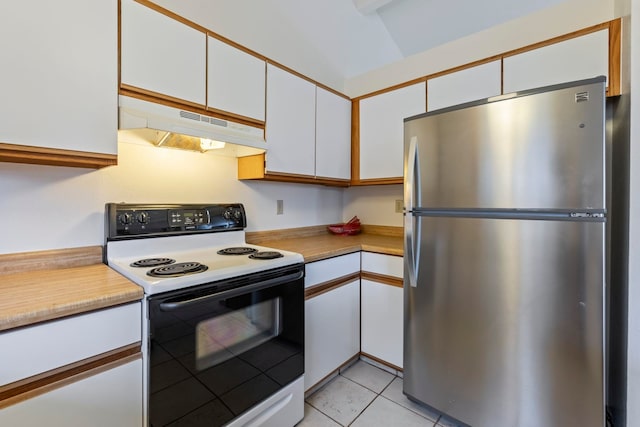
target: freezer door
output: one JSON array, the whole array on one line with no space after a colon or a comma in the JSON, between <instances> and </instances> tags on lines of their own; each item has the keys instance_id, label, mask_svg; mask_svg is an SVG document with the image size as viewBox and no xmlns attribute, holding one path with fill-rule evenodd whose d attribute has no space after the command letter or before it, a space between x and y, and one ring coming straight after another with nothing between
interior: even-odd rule
<instances>
[{"instance_id":1,"label":"freezer door","mask_svg":"<svg viewBox=\"0 0 640 427\"><path fill-rule=\"evenodd\" d=\"M405 190L413 192L412 205L406 208L529 209L603 209L605 204L604 191L605 152L604 103L604 82L531 94L439 113L435 112L405 122Z\"/></svg>"},{"instance_id":2,"label":"freezer door","mask_svg":"<svg viewBox=\"0 0 640 427\"><path fill-rule=\"evenodd\" d=\"M513 427L566 426L599 427L604 426L603 368L604 223L590 222L432 217L417 217L421 229L419 271L415 288L405 282L404 392L409 396L474 427Z\"/></svg>"}]
</instances>

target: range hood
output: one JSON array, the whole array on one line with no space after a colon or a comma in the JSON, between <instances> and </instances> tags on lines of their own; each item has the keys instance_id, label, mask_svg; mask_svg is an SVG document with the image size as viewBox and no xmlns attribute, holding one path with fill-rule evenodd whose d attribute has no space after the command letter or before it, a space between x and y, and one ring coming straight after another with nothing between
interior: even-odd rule
<instances>
[{"instance_id":1,"label":"range hood","mask_svg":"<svg viewBox=\"0 0 640 427\"><path fill-rule=\"evenodd\" d=\"M177 148L195 151L207 152L234 157L241 157L263 153L266 148L264 133L262 128L220 119L127 96L119 95L119 141L138 143L142 141L161 147Z\"/></svg>"}]
</instances>

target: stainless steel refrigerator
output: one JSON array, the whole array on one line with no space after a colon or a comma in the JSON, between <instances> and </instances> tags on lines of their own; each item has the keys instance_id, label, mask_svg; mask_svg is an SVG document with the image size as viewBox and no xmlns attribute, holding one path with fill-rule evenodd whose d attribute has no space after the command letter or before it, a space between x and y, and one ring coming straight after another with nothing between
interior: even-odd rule
<instances>
[{"instance_id":1,"label":"stainless steel refrigerator","mask_svg":"<svg viewBox=\"0 0 640 427\"><path fill-rule=\"evenodd\" d=\"M498 97L423 114L405 120L405 263L404 394L462 423L478 427L602 427L604 423L604 305L606 265L606 227L605 78L597 78Z\"/></svg>"}]
</instances>

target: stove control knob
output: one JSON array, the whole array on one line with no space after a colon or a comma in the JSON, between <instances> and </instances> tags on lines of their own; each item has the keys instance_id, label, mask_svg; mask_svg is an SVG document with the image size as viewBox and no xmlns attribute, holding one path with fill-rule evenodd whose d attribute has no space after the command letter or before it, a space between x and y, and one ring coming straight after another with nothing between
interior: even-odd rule
<instances>
[{"instance_id":1,"label":"stove control knob","mask_svg":"<svg viewBox=\"0 0 640 427\"><path fill-rule=\"evenodd\" d=\"M228 209L224 211L223 216L225 219L230 220L232 217L232 211L229 209Z\"/></svg>"},{"instance_id":2,"label":"stove control knob","mask_svg":"<svg viewBox=\"0 0 640 427\"><path fill-rule=\"evenodd\" d=\"M236 220L240 220L242 216L241 211L239 210L235 210L233 215Z\"/></svg>"},{"instance_id":3,"label":"stove control knob","mask_svg":"<svg viewBox=\"0 0 640 427\"><path fill-rule=\"evenodd\" d=\"M129 213L123 213L118 215L118 220L121 224L125 225L129 225L131 223L132 219L132 215Z\"/></svg>"},{"instance_id":4,"label":"stove control knob","mask_svg":"<svg viewBox=\"0 0 640 427\"><path fill-rule=\"evenodd\" d=\"M136 216L136 218L139 223L144 224L148 223L149 219L149 217L148 213L144 212L139 212Z\"/></svg>"}]
</instances>

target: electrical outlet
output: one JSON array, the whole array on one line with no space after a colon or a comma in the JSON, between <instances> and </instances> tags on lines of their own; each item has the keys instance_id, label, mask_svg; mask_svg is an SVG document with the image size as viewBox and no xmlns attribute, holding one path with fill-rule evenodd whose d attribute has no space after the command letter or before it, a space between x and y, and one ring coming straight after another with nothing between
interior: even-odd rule
<instances>
[{"instance_id":1,"label":"electrical outlet","mask_svg":"<svg viewBox=\"0 0 640 427\"><path fill-rule=\"evenodd\" d=\"M278 215L283 215L283 211L284 207L283 204L283 200L277 200L277 204L276 213Z\"/></svg>"},{"instance_id":2,"label":"electrical outlet","mask_svg":"<svg viewBox=\"0 0 640 427\"><path fill-rule=\"evenodd\" d=\"M395 212L398 213L402 213L403 211L403 200L399 199L400 200L395 200Z\"/></svg>"}]
</instances>

